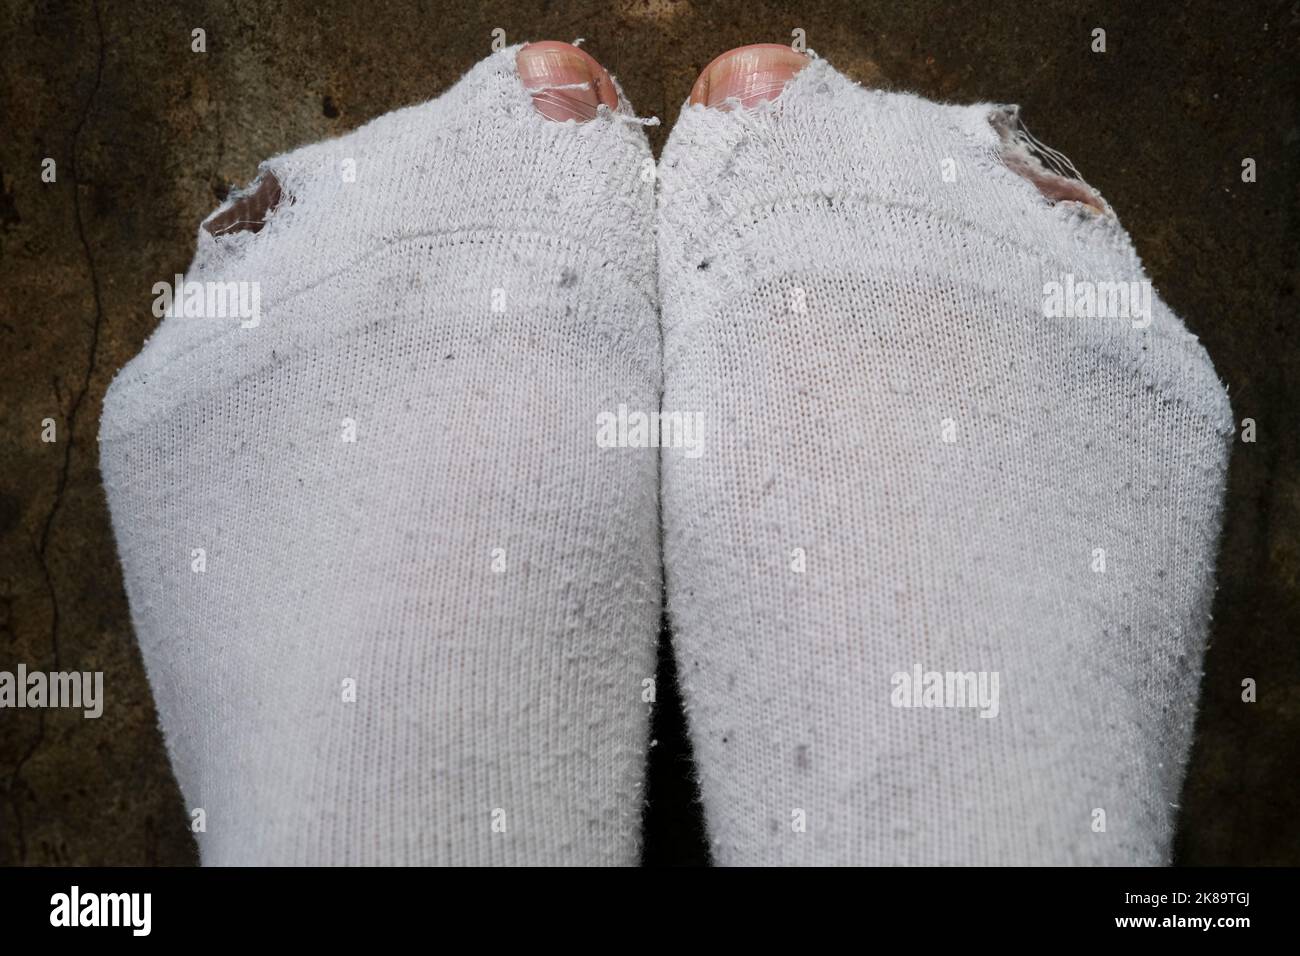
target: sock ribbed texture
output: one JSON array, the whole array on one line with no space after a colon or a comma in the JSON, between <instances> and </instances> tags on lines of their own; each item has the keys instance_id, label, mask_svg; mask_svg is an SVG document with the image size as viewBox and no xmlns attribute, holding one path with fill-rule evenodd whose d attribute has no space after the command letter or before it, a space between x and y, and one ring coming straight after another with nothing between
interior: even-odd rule
<instances>
[{"instance_id":1,"label":"sock ribbed texture","mask_svg":"<svg viewBox=\"0 0 1300 956\"><path fill-rule=\"evenodd\" d=\"M225 318L168 318L110 387L101 426L102 466L132 614L174 767L189 810L204 809L207 829L197 835L205 864L532 864L636 862L647 727L640 682L654 673L660 594L655 456L597 448L595 416L620 404L653 408L660 384L651 187L640 174L649 152L641 127L608 113L584 125L543 120L519 83L513 47L486 59L440 99L387 115L343 138L306 147L266 163L285 195L263 230L200 238L188 281L260 283L262 320L253 328Z\"/></svg>"},{"instance_id":2,"label":"sock ribbed texture","mask_svg":"<svg viewBox=\"0 0 1300 956\"><path fill-rule=\"evenodd\" d=\"M1114 219L1050 203L999 161L998 106L954 107L860 88L817 59L772 103L748 112L685 108L662 155L659 235L666 410L704 413L704 453L695 460L669 450L663 456L664 554L670 616L714 859L721 864L1161 863L1166 860L1194 721L1232 423L1226 396L1201 345L1158 299L1144 330L1125 319L1045 317L1048 283L1145 280L1129 240ZM916 671L998 677L996 717L953 694L907 696Z\"/></svg>"}]
</instances>

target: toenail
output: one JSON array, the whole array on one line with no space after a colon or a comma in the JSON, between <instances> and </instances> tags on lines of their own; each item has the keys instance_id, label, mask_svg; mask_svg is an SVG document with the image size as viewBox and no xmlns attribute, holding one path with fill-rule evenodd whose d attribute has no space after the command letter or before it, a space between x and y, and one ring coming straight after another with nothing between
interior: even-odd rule
<instances>
[{"instance_id":1,"label":"toenail","mask_svg":"<svg viewBox=\"0 0 1300 956\"><path fill-rule=\"evenodd\" d=\"M583 123L596 117L599 105L617 109L618 97L608 73L599 62L584 51L570 44L557 41L542 41L526 45L517 55L516 62L521 82L532 95L535 107L543 116L556 121L575 120Z\"/></svg>"},{"instance_id":2,"label":"toenail","mask_svg":"<svg viewBox=\"0 0 1300 956\"><path fill-rule=\"evenodd\" d=\"M742 107L749 107L776 98L789 80L801 69L810 62L808 57L780 44L756 44L730 50L716 58L702 71L691 92L690 103L712 107L724 107L728 100L738 100Z\"/></svg>"}]
</instances>

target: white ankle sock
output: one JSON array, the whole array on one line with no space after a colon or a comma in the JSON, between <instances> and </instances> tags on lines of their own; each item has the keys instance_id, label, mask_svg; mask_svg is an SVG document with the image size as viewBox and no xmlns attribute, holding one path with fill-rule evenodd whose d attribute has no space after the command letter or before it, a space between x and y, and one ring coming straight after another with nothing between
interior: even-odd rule
<instances>
[{"instance_id":1,"label":"white ankle sock","mask_svg":"<svg viewBox=\"0 0 1300 956\"><path fill-rule=\"evenodd\" d=\"M1146 280L1128 239L1113 218L1049 203L999 160L998 107L957 107L862 89L816 60L771 104L748 113L685 108L661 160L660 285L663 304L665 411L704 412L704 454L694 459L666 450L662 478L669 609L714 858L721 863L1155 863L1166 860L1190 740L1209 610L1231 421L1227 398L1200 344L1158 299L1151 302L1152 321L1044 316L1048 284ZM930 672L974 675L975 707L961 706L966 677L935 690Z\"/></svg>"},{"instance_id":2,"label":"white ankle sock","mask_svg":"<svg viewBox=\"0 0 1300 956\"><path fill-rule=\"evenodd\" d=\"M640 176L649 151L640 127L608 113L581 126L543 120L520 85L511 48L484 61L439 100L388 115L341 139L309 146L265 164L285 193L264 229L214 239L203 231L188 282L259 282L261 322L245 329L237 319L168 318L110 388L102 423L102 467L135 624L174 766L189 808L206 812L199 842L204 863L635 863L647 729L641 681L653 676L660 603L655 455L596 447L596 415L619 406L653 408L659 387L651 186Z\"/></svg>"}]
</instances>

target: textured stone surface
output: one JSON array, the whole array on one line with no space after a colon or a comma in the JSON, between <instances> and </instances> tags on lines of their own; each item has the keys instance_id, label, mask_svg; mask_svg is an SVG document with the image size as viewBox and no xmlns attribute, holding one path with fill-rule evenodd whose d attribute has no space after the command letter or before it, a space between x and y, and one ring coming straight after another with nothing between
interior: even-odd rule
<instances>
[{"instance_id":1,"label":"textured stone surface","mask_svg":"<svg viewBox=\"0 0 1300 956\"><path fill-rule=\"evenodd\" d=\"M103 389L153 327L151 286L187 265L197 223L232 188L252 178L258 160L438 94L487 51L496 27L511 40L586 37L588 50L614 71L640 113L664 120L650 135L657 151L698 71L720 51L748 42L788 42L792 28L805 29L809 46L861 81L956 101L1017 101L1037 136L1066 153L1121 214L1161 293L1203 340L1228 388L1237 417L1257 420L1258 443L1235 448L1214 627L1193 764L1182 802L1178 857L1183 863L1300 863L1300 599L1297 594L1300 493L1296 302L1300 152L1295 85L1298 25L1285 5L1258 13L1236 4L1195 2L1151 16L1135 4L1080 5L1049 0L1014 8L845 0L799 3L795 14L769 3L612 2L469 5L325 2L292 14L272 3L13 3L0 11L0 668L104 670L108 705L97 722L66 712L0 711L0 863L183 864L196 860L185 811L168 766L130 624L98 477L95 438ZM673 719L660 713L647 838L648 862L688 862L703 859ZM1258 703L1239 701L1244 677L1259 681ZM1106 28L1108 52L1090 52L1090 31ZM58 442L40 442L41 420L57 421ZM190 52L191 29L207 32L207 53ZM1257 160L1258 182L1241 183L1244 157ZM45 157L57 162L57 182L40 181Z\"/></svg>"}]
</instances>

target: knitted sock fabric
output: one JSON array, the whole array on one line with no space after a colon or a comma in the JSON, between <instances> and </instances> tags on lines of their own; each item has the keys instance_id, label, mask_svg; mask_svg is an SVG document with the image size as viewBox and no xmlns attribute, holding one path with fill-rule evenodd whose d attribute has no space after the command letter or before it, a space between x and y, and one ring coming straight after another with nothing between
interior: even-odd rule
<instances>
[{"instance_id":1,"label":"knitted sock fabric","mask_svg":"<svg viewBox=\"0 0 1300 956\"><path fill-rule=\"evenodd\" d=\"M1048 202L1000 159L1010 107L948 105L860 88L817 59L772 103L748 112L685 108L661 159L659 256L663 314L665 411L704 414L703 453L694 459L668 449L662 459L666 586L678 662L715 861L724 864L844 864L1159 863L1166 860L1192 731L1210 603L1231 423L1226 395L1199 343L1160 301L1151 302L1151 320L1045 315L1049 284L1146 280L1128 239L1112 217Z\"/></svg>"},{"instance_id":2,"label":"knitted sock fabric","mask_svg":"<svg viewBox=\"0 0 1300 956\"><path fill-rule=\"evenodd\" d=\"M134 621L175 771L191 814L202 808L201 857L206 864L634 864L648 728L641 681L653 676L661 601L655 453L597 447L596 416L606 409L654 407L660 386L660 342L655 308L652 186L640 174L649 151L641 127L607 111L588 124L549 122L536 113L516 74L514 47L487 58L437 101L389 114L343 138L306 147L264 164L285 196L262 230L213 237L203 230L187 282L259 284L261 321L169 317L110 387L101 424L102 467Z\"/></svg>"}]
</instances>

